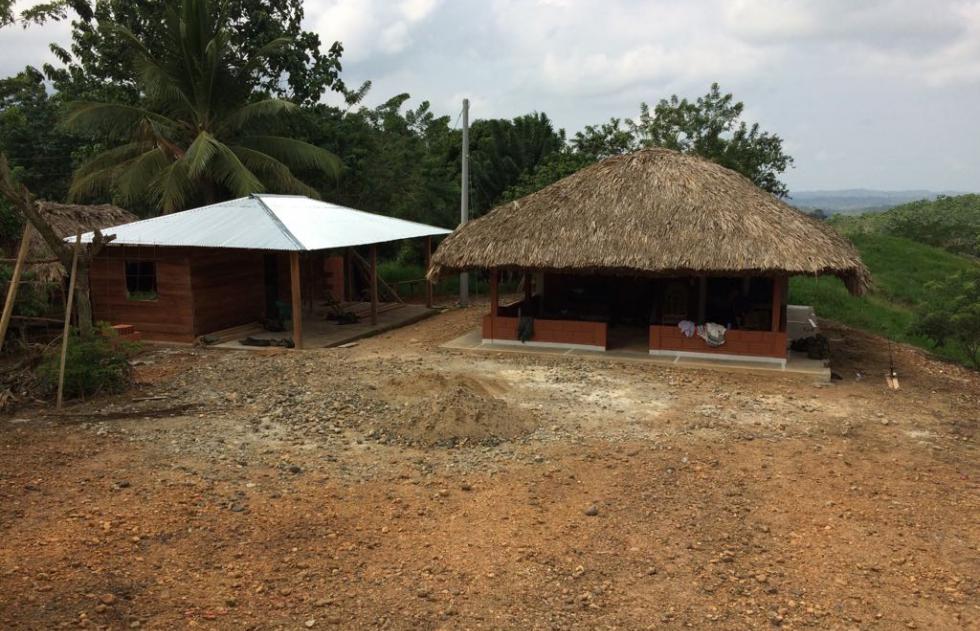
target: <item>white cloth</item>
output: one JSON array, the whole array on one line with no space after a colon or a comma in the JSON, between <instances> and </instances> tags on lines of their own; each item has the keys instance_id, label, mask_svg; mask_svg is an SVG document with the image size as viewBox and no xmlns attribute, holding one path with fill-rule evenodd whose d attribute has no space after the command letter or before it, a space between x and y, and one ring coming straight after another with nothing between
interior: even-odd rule
<instances>
[{"instance_id":1,"label":"white cloth","mask_svg":"<svg viewBox=\"0 0 980 631\"><path fill-rule=\"evenodd\" d=\"M695 334L696 330L696 325L693 321L687 320L682 320L677 325L681 330L686 337L691 337Z\"/></svg>"},{"instance_id":2,"label":"white cloth","mask_svg":"<svg viewBox=\"0 0 980 631\"><path fill-rule=\"evenodd\" d=\"M723 345L725 341L726 328L720 324L709 322L704 325L696 327L697 335L702 338L709 346L716 347Z\"/></svg>"}]
</instances>

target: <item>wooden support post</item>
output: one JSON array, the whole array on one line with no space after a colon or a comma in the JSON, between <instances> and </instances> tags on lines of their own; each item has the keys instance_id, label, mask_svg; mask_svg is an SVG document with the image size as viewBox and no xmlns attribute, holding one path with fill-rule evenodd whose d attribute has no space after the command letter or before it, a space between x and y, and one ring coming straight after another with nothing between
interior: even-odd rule
<instances>
[{"instance_id":1,"label":"wooden support post","mask_svg":"<svg viewBox=\"0 0 980 631\"><path fill-rule=\"evenodd\" d=\"M771 327L773 332L779 332L781 329L781 316L783 296L783 278L779 277L773 277L773 283L771 321Z\"/></svg>"},{"instance_id":2,"label":"wooden support post","mask_svg":"<svg viewBox=\"0 0 980 631\"><path fill-rule=\"evenodd\" d=\"M498 270L494 268L490 270L490 340L492 341L494 337L495 320L498 315L498 296L499 274Z\"/></svg>"},{"instance_id":3,"label":"wooden support post","mask_svg":"<svg viewBox=\"0 0 980 631\"><path fill-rule=\"evenodd\" d=\"M499 273L497 269L491 269L490 274L490 298L491 316L497 317L498 313L498 295Z\"/></svg>"},{"instance_id":4,"label":"wooden support post","mask_svg":"<svg viewBox=\"0 0 980 631\"><path fill-rule=\"evenodd\" d=\"M372 243L370 254L371 295L371 309L370 313L372 326L377 325L378 319L378 285L377 262L377 245Z\"/></svg>"},{"instance_id":5,"label":"wooden support post","mask_svg":"<svg viewBox=\"0 0 980 631\"><path fill-rule=\"evenodd\" d=\"M432 246L432 236L426 236L426 277L431 266ZM426 308L432 308L433 304L433 283L426 278Z\"/></svg>"},{"instance_id":6,"label":"wooden support post","mask_svg":"<svg viewBox=\"0 0 980 631\"><path fill-rule=\"evenodd\" d=\"M20 283L21 276L31 240L31 226L28 222L25 226L13 271L11 276L5 303L0 321L0 348L2 348L13 310Z\"/></svg>"},{"instance_id":7,"label":"wooden support post","mask_svg":"<svg viewBox=\"0 0 980 631\"><path fill-rule=\"evenodd\" d=\"M63 331L56 405L57 409L61 409L63 404L63 392L67 350L70 328L71 313L73 304L74 293L76 282L78 257L81 246L81 232L78 232L76 237L71 268L67 301Z\"/></svg>"},{"instance_id":8,"label":"wooden support post","mask_svg":"<svg viewBox=\"0 0 980 631\"><path fill-rule=\"evenodd\" d=\"M346 248L344 254L344 275L345 295L341 300L354 301L354 294L355 290L354 285L354 266L351 248Z\"/></svg>"},{"instance_id":9,"label":"wooden support post","mask_svg":"<svg viewBox=\"0 0 980 631\"><path fill-rule=\"evenodd\" d=\"M699 279L698 308L698 323L702 324L706 322L707 285L707 276L700 276Z\"/></svg>"},{"instance_id":10,"label":"wooden support post","mask_svg":"<svg viewBox=\"0 0 980 631\"><path fill-rule=\"evenodd\" d=\"M524 292L524 302L529 305L533 295L533 276L529 272L525 272L523 276Z\"/></svg>"},{"instance_id":11,"label":"wooden support post","mask_svg":"<svg viewBox=\"0 0 980 631\"><path fill-rule=\"evenodd\" d=\"M289 253L290 259L291 301L293 336L294 349L303 349L302 324L302 306L300 257L298 251L292 251Z\"/></svg>"}]
</instances>

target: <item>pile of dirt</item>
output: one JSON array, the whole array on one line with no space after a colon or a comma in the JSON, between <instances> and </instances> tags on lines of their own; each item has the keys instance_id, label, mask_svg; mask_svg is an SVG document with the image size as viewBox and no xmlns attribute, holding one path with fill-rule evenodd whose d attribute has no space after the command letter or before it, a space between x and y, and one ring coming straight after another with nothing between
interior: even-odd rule
<instances>
[{"instance_id":1,"label":"pile of dirt","mask_svg":"<svg viewBox=\"0 0 980 631\"><path fill-rule=\"evenodd\" d=\"M479 444L492 445L527 434L537 426L537 419L529 412L509 403L498 395L503 394L492 384L472 377L457 375L449 377L435 373L424 373L408 377L397 377L386 382L379 390L392 406L394 412L385 432L412 444L432 446L459 446Z\"/></svg>"}]
</instances>

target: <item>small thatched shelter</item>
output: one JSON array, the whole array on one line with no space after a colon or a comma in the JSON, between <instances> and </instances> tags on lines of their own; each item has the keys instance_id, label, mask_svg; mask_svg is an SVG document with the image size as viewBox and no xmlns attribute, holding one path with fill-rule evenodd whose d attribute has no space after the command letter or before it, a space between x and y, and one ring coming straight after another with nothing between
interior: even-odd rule
<instances>
[{"instance_id":1,"label":"small thatched shelter","mask_svg":"<svg viewBox=\"0 0 980 631\"><path fill-rule=\"evenodd\" d=\"M49 223L56 234L62 238L72 237L79 233L85 233L139 220L139 218L131 212L110 204L91 205L66 204L40 200L38 207L41 216ZM31 265L30 271L38 280L46 282L61 282L66 274L62 265L56 261ZM41 236L34 230L27 259L38 261L49 261L56 258Z\"/></svg>"},{"instance_id":2,"label":"small thatched shelter","mask_svg":"<svg viewBox=\"0 0 980 631\"><path fill-rule=\"evenodd\" d=\"M728 343L717 351L700 347L690 350L773 356L785 360L785 316L779 311L786 294L786 279L792 275L833 275L841 278L851 293L861 294L869 287L870 275L851 243L826 224L804 215L737 173L705 159L655 147L604 160L528 196L499 207L459 228L441 244L432 258L431 276L469 270L490 270L493 281L498 271L517 271L536 278L536 295L529 291L518 312L538 318L534 336L560 321L565 330L583 329L575 334L557 335L584 346L606 347L606 327L626 324L650 326L650 352L660 349L654 328L676 327L678 320L699 323L722 320L734 299L741 313L722 324L733 325L750 311L768 310L768 314L752 314L753 325L743 324L736 333L747 333L750 327L777 336L755 340L751 346ZM496 311L484 328L496 342L500 332L517 326ZM560 342L542 333L542 342Z\"/></svg>"}]
</instances>

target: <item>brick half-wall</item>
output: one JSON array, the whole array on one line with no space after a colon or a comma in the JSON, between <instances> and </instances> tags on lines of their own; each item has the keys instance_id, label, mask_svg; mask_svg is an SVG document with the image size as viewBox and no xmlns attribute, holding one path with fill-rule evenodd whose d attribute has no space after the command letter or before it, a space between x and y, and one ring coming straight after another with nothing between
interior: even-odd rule
<instances>
[{"instance_id":1,"label":"brick half-wall","mask_svg":"<svg viewBox=\"0 0 980 631\"><path fill-rule=\"evenodd\" d=\"M533 320L534 333L529 342L562 345L573 345L606 348L607 340L607 324L602 322L538 319ZM482 324L482 338L486 340L519 341L518 332L518 318L485 315Z\"/></svg>"},{"instance_id":2,"label":"brick half-wall","mask_svg":"<svg viewBox=\"0 0 980 631\"><path fill-rule=\"evenodd\" d=\"M678 326L666 326L650 325L649 346L651 350L656 350L764 357L786 359L787 337L786 332L738 330L730 330L726 332L724 345L717 347L710 346L701 338L696 335L687 338Z\"/></svg>"}]
</instances>

